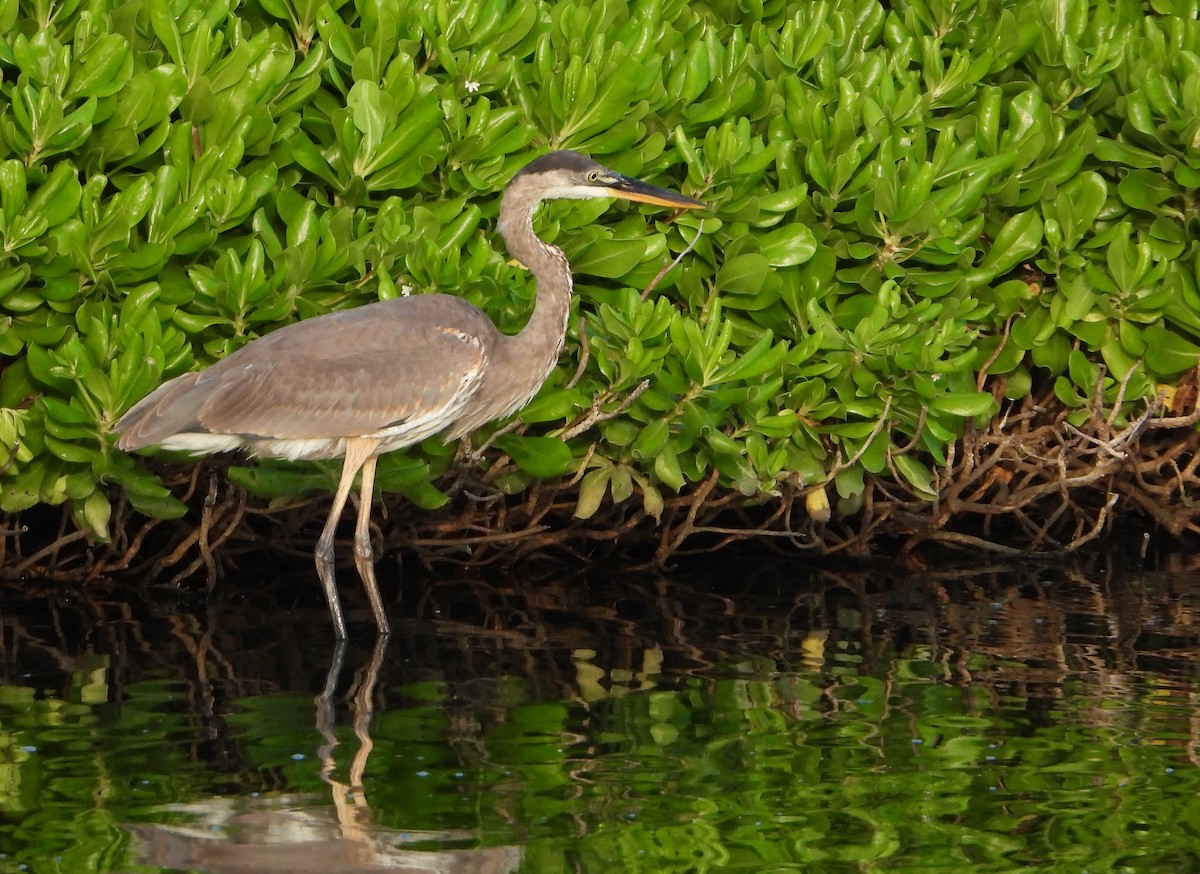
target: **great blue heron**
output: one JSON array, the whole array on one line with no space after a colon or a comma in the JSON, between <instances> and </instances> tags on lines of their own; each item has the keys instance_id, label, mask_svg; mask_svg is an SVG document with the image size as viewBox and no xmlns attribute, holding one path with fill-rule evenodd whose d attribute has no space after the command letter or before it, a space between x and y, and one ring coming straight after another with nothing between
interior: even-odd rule
<instances>
[{"instance_id":1,"label":"great blue heron","mask_svg":"<svg viewBox=\"0 0 1200 874\"><path fill-rule=\"evenodd\" d=\"M518 410L532 398L554 367L565 337L572 284L570 266L562 250L539 239L533 231L533 212L543 200L612 197L684 209L705 206L698 200L619 174L577 153L558 150L534 159L511 179L502 199L498 227L510 253L531 271L537 282L536 301L527 325L515 335L503 335L480 309L460 298L444 294L425 294L378 302L292 324L258 339L202 371L185 374L166 382L131 408L116 424L119 448L129 451L153 445L204 454L244 448L254 455L288 459L344 458L341 478L314 554L338 639L347 637L334 577L333 544L335 530L357 473L361 473L361 494L353 554L380 633L390 630L375 578L368 524L377 456L443 432L451 441Z\"/></svg>"}]
</instances>

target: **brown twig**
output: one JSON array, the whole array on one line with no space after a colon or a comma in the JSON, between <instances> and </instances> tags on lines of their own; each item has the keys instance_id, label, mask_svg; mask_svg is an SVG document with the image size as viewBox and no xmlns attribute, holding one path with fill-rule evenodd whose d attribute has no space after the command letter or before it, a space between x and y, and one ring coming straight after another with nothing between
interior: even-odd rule
<instances>
[{"instance_id":1,"label":"brown twig","mask_svg":"<svg viewBox=\"0 0 1200 874\"><path fill-rule=\"evenodd\" d=\"M652 280L641 295L641 300L646 300L660 281L662 280L671 269L680 263L685 256L693 250L701 237L702 233L702 229L698 229L695 238L670 262L665 265Z\"/></svg>"}]
</instances>

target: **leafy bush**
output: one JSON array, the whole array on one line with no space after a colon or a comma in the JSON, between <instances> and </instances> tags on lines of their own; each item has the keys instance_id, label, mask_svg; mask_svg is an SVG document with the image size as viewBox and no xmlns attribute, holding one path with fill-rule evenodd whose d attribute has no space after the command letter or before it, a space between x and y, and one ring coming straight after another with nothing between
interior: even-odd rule
<instances>
[{"instance_id":1,"label":"leafy bush","mask_svg":"<svg viewBox=\"0 0 1200 874\"><path fill-rule=\"evenodd\" d=\"M575 266L584 338L572 327L565 363L522 417L534 427L499 442L522 469L503 483L510 490L584 466L578 513L636 496L655 515L665 494L711 478L750 497L833 479L844 513L858 506L868 474L889 474L931 498L933 470L969 424L989 421L1004 399L1024 398L1042 370L1079 424L1094 405L1145 400L1196 364L1200 334L1200 259L1192 216L1200 173L1200 27L1195 0L1001 0L601 2L191 0L0 2L0 319L2 511L69 502L78 525L102 540L109 530L111 489L121 488L138 511L166 519L186 509L139 460L113 449L111 423L160 381L214 360L282 323L401 294L450 289L483 306L507 332L520 327L534 293L527 273L509 261L492 229L502 186L525 161L546 148L575 147L627 173L677 185L712 204L712 211L666 223L664 215L582 202L548 208L539 231L565 249ZM434 442L381 466L380 485L431 506L444 499L430 481L450 460ZM236 475L262 494L292 495L327 479L301 466L262 465ZM599 395L614 409L646 378L651 384L620 414L566 443L551 441ZM646 300L641 293L666 261L695 239L695 247ZM588 365L577 384L569 379L586 340Z\"/></svg>"}]
</instances>

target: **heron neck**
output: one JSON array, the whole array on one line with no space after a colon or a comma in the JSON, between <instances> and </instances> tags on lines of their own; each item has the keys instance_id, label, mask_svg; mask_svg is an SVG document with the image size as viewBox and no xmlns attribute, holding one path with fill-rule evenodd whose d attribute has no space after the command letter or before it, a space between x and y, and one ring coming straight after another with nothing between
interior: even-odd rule
<instances>
[{"instance_id":1,"label":"heron neck","mask_svg":"<svg viewBox=\"0 0 1200 874\"><path fill-rule=\"evenodd\" d=\"M569 263L562 251L537 237L533 230L533 215L540 201L536 194L519 188L515 192L511 186L501 205L498 229L511 255L527 267L534 276L537 288L533 313L525 327L512 339L520 348L521 356L539 385L553 368L564 339L569 312L572 281ZM540 369L545 361L545 370Z\"/></svg>"}]
</instances>

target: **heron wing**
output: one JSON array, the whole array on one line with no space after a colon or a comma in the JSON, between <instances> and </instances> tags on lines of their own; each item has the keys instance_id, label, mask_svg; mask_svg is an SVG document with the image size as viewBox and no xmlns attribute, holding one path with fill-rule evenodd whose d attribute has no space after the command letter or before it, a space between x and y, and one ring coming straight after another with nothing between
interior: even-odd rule
<instances>
[{"instance_id":1,"label":"heron wing","mask_svg":"<svg viewBox=\"0 0 1200 874\"><path fill-rule=\"evenodd\" d=\"M138 404L118 423L123 449L151 445L179 433L229 434L255 438L310 439L414 433L414 442L441 430L471 397L483 377L489 347L497 331L484 313L462 299L446 295L423 295L377 303L300 322L266 335L205 370L169 381Z\"/></svg>"}]
</instances>

